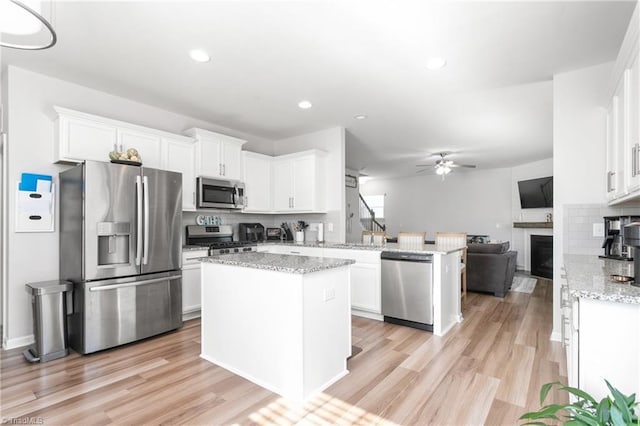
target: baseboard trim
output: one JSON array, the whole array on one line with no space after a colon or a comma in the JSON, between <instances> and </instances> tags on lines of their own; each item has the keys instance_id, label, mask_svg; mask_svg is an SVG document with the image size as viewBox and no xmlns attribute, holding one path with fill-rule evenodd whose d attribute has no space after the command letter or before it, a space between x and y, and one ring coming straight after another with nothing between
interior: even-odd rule
<instances>
[{"instance_id":1,"label":"baseboard trim","mask_svg":"<svg viewBox=\"0 0 640 426\"><path fill-rule=\"evenodd\" d=\"M374 313L358 310L352 308L351 313L353 315L370 319L381 321L384 319L382 315Z\"/></svg>"},{"instance_id":2,"label":"baseboard trim","mask_svg":"<svg viewBox=\"0 0 640 426\"><path fill-rule=\"evenodd\" d=\"M26 335L28 336L23 336L11 339L7 339L3 347L4 350L7 350L21 347L30 345L34 343L35 341L34 335Z\"/></svg>"},{"instance_id":3,"label":"baseboard trim","mask_svg":"<svg viewBox=\"0 0 640 426\"><path fill-rule=\"evenodd\" d=\"M183 312L182 318L184 322L185 321L186 321L194 319L201 317L201 312L200 308L192 310Z\"/></svg>"}]
</instances>

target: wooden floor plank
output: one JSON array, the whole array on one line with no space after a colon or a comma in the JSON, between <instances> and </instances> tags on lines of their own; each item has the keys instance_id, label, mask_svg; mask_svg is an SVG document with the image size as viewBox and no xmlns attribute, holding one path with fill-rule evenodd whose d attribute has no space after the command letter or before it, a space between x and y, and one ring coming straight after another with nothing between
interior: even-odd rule
<instances>
[{"instance_id":1,"label":"wooden floor plank","mask_svg":"<svg viewBox=\"0 0 640 426\"><path fill-rule=\"evenodd\" d=\"M350 374L302 405L289 401L200 358L200 320L186 321L181 330L122 347L86 356L76 354L44 364L27 364L18 350L2 351L0 397L3 419L43 419L46 424L149 424L330 425L372 424L391 425L456 424L516 424L521 413L538 408L539 388L545 383L558 380L566 383L565 354L560 342L551 342L553 282L539 279L533 294L510 292L503 298L469 292L464 308L464 322L455 326L447 336L439 337L427 332L358 317L352 317L352 343L362 350L347 361ZM551 391L547 402L565 402L565 396Z\"/></svg>"}]
</instances>

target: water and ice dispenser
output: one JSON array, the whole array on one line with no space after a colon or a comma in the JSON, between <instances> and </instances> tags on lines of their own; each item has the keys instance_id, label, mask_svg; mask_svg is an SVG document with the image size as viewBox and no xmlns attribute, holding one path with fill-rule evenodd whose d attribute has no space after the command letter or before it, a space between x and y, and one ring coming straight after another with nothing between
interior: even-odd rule
<instances>
[{"instance_id":1,"label":"water and ice dispenser","mask_svg":"<svg viewBox=\"0 0 640 426\"><path fill-rule=\"evenodd\" d=\"M98 265L104 266L129 263L130 231L130 222L102 222L97 224L98 250Z\"/></svg>"}]
</instances>

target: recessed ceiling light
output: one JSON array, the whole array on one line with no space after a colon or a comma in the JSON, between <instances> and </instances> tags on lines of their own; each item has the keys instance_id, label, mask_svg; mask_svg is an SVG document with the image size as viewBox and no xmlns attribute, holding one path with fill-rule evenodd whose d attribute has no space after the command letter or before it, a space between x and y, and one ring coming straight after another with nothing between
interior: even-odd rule
<instances>
[{"instance_id":1,"label":"recessed ceiling light","mask_svg":"<svg viewBox=\"0 0 640 426\"><path fill-rule=\"evenodd\" d=\"M312 103L311 102L307 100L303 100L298 103L299 108L304 109L308 109L312 107Z\"/></svg>"},{"instance_id":2,"label":"recessed ceiling light","mask_svg":"<svg viewBox=\"0 0 640 426\"><path fill-rule=\"evenodd\" d=\"M358 120L363 120L367 118L367 115L361 114L363 115L357 115L353 117Z\"/></svg>"},{"instance_id":3,"label":"recessed ceiling light","mask_svg":"<svg viewBox=\"0 0 640 426\"><path fill-rule=\"evenodd\" d=\"M429 58L428 58L426 63L426 67L431 70L435 70L443 68L447 63L446 59L445 59L441 57L431 57Z\"/></svg>"},{"instance_id":4,"label":"recessed ceiling light","mask_svg":"<svg viewBox=\"0 0 640 426\"><path fill-rule=\"evenodd\" d=\"M201 63L205 63L210 61L210 57L205 51L197 49L195 49L190 51L190 55L191 59L197 62Z\"/></svg>"}]
</instances>

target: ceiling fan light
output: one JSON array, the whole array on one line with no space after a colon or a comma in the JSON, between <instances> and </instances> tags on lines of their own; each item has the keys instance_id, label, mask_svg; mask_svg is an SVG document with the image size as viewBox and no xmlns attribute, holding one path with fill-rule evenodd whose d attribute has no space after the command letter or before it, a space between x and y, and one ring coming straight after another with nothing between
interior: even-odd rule
<instances>
[{"instance_id":1,"label":"ceiling fan light","mask_svg":"<svg viewBox=\"0 0 640 426\"><path fill-rule=\"evenodd\" d=\"M446 172L444 167L436 167L435 171L437 175L444 175L444 174L448 172Z\"/></svg>"}]
</instances>

